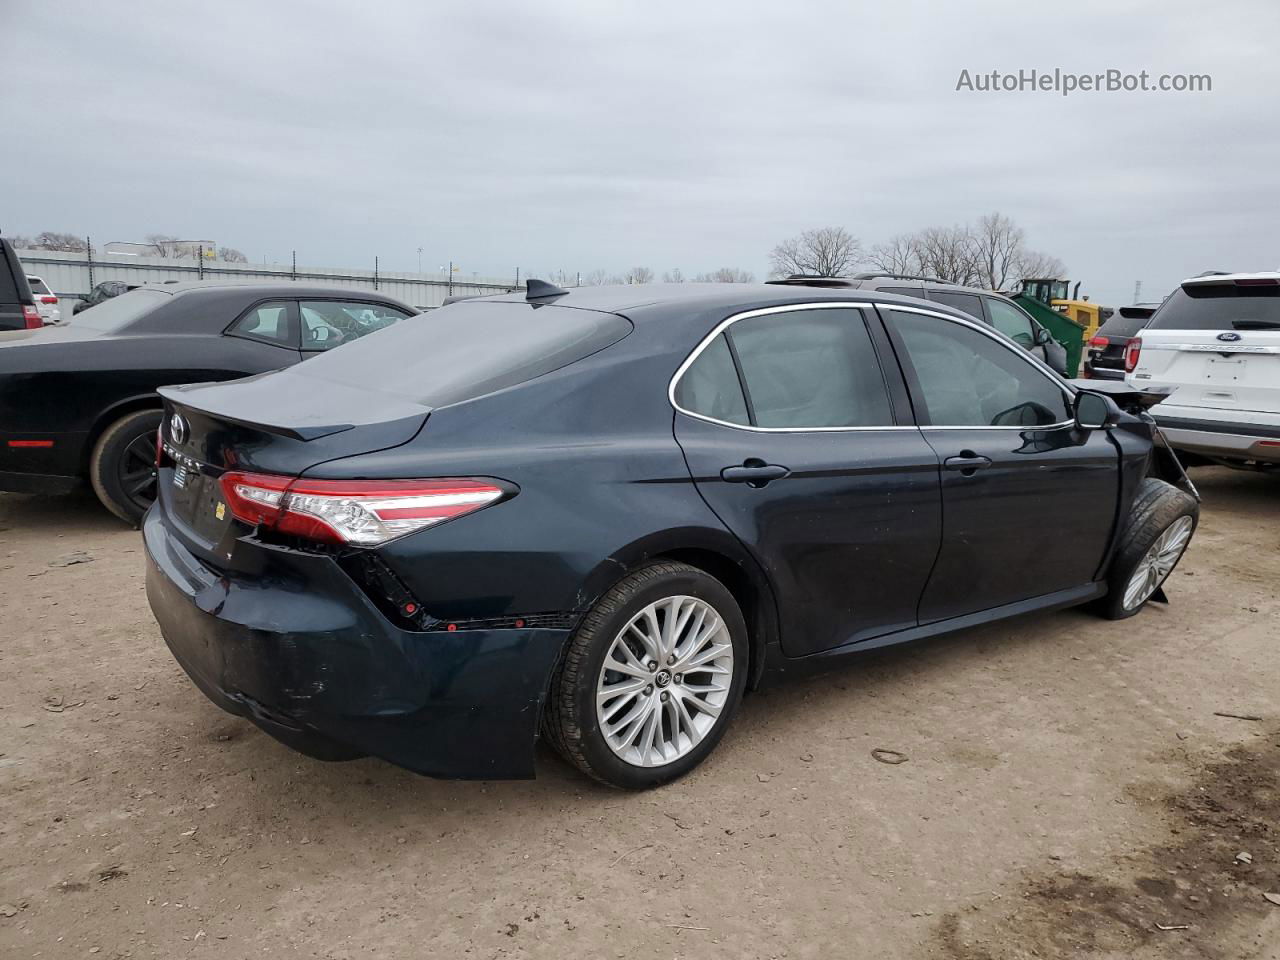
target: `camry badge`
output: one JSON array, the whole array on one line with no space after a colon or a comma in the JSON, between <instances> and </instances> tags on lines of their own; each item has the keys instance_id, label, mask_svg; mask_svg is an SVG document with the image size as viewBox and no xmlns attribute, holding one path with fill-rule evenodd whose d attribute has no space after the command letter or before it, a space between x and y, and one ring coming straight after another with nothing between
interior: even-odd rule
<instances>
[{"instance_id":1,"label":"camry badge","mask_svg":"<svg viewBox=\"0 0 1280 960\"><path fill-rule=\"evenodd\" d=\"M1242 338L1239 333L1231 332L1225 332L1217 335L1217 339L1220 341L1229 342L1236 342L1241 340Z\"/></svg>"},{"instance_id":2,"label":"camry badge","mask_svg":"<svg viewBox=\"0 0 1280 960\"><path fill-rule=\"evenodd\" d=\"M174 413L170 420L170 432L173 442L178 445L183 444L187 438L188 432L188 427L185 421L180 414Z\"/></svg>"}]
</instances>

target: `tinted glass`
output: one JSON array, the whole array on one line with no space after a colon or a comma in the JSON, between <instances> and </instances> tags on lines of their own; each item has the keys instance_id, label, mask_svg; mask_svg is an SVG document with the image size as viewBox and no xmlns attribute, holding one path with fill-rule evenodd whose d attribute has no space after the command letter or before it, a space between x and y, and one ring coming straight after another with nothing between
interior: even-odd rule
<instances>
[{"instance_id":1,"label":"tinted glass","mask_svg":"<svg viewBox=\"0 0 1280 960\"><path fill-rule=\"evenodd\" d=\"M52 292L42 278L28 276L28 282L33 293L37 295L52 295Z\"/></svg>"},{"instance_id":2,"label":"tinted glass","mask_svg":"<svg viewBox=\"0 0 1280 960\"><path fill-rule=\"evenodd\" d=\"M244 316L232 329L235 333L273 342L279 345L293 346L288 319L288 301L275 301L259 305Z\"/></svg>"},{"instance_id":3,"label":"tinted glass","mask_svg":"<svg viewBox=\"0 0 1280 960\"><path fill-rule=\"evenodd\" d=\"M1109 338L1126 339L1133 336L1148 324L1151 314L1144 310L1138 317L1126 313L1125 308L1121 308L1113 317L1100 326L1097 332L1097 336L1105 336Z\"/></svg>"},{"instance_id":4,"label":"tinted glass","mask_svg":"<svg viewBox=\"0 0 1280 960\"><path fill-rule=\"evenodd\" d=\"M1194 284L1175 291L1156 313L1150 325L1152 329L1221 330L1246 329L1259 327L1280 329L1280 285L1238 286L1234 284Z\"/></svg>"},{"instance_id":5,"label":"tinted glass","mask_svg":"<svg viewBox=\"0 0 1280 960\"><path fill-rule=\"evenodd\" d=\"M306 361L309 375L404 397L428 406L444 406L531 380L581 359L622 339L633 329L629 320L617 315L589 310L491 299L477 299L454 303L406 323L397 323L375 337L363 337L339 351L326 352Z\"/></svg>"},{"instance_id":6,"label":"tinted glass","mask_svg":"<svg viewBox=\"0 0 1280 960\"><path fill-rule=\"evenodd\" d=\"M1034 347L1034 333L1030 317L1015 306L994 298L988 298L987 305L992 326L1012 339L1025 349Z\"/></svg>"},{"instance_id":7,"label":"tinted glass","mask_svg":"<svg viewBox=\"0 0 1280 960\"><path fill-rule=\"evenodd\" d=\"M19 289L16 281L16 277L10 268L5 249L0 248L0 302L11 303L20 302Z\"/></svg>"},{"instance_id":8,"label":"tinted glass","mask_svg":"<svg viewBox=\"0 0 1280 960\"><path fill-rule=\"evenodd\" d=\"M302 324L302 350L326 350L391 325L406 317L406 313L382 304L333 301L303 301L300 305Z\"/></svg>"},{"instance_id":9,"label":"tinted glass","mask_svg":"<svg viewBox=\"0 0 1280 960\"><path fill-rule=\"evenodd\" d=\"M157 290L140 289L106 300L75 316L75 326L110 332L121 331L130 324L171 301L171 296Z\"/></svg>"},{"instance_id":10,"label":"tinted glass","mask_svg":"<svg viewBox=\"0 0 1280 960\"><path fill-rule=\"evenodd\" d=\"M955 308L986 323L979 297L973 294L958 293L949 291L929 290L929 299Z\"/></svg>"},{"instance_id":11,"label":"tinted glass","mask_svg":"<svg viewBox=\"0 0 1280 960\"><path fill-rule=\"evenodd\" d=\"M931 424L939 426L1038 426L1071 420L1065 393L1058 384L1011 348L974 329L936 317L893 311L890 318L903 341L918 381L922 400Z\"/></svg>"},{"instance_id":12,"label":"tinted glass","mask_svg":"<svg viewBox=\"0 0 1280 960\"><path fill-rule=\"evenodd\" d=\"M723 333L710 343L684 373L676 386L675 401L684 410L720 421L745 425L749 420L740 381Z\"/></svg>"},{"instance_id":13,"label":"tinted glass","mask_svg":"<svg viewBox=\"0 0 1280 960\"><path fill-rule=\"evenodd\" d=\"M861 310L840 308L801 310L757 316L734 323L728 331L737 352L756 425L763 427L805 428L891 425L892 420L886 388Z\"/></svg>"},{"instance_id":14,"label":"tinted glass","mask_svg":"<svg viewBox=\"0 0 1280 960\"><path fill-rule=\"evenodd\" d=\"M925 293L922 287L880 287L876 292L888 294L894 294L914 297L922 299L926 298Z\"/></svg>"}]
</instances>

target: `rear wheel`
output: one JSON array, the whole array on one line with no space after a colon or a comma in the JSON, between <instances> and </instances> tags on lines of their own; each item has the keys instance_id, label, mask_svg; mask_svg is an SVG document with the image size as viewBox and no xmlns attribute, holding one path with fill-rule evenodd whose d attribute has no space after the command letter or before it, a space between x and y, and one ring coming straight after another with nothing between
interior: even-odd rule
<instances>
[{"instance_id":1,"label":"rear wheel","mask_svg":"<svg viewBox=\"0 0 1280 960\"><path fill-rule=\"evenodd\" d=\"M162 418L162 412L157 410L143 410L126 415L107 427L96 442L90 459L89 474L94 491L107 509L123 520L136 526L156 496L157 469L155 465L156 433Z\"/></svg>"},{"instance_id":2,"label":"rear wheel","mask_svg":"<svg viewBox=\"0 0 1280 960\"><path fill-rule=\"evenodd\" d=\"M719 581L702 571L682 563L658 562L633 572L611 589L588 614L572 639L553 678L544 725L548 738L563 756L589 775L614 786L636 789L655 786L682 776L700 763L717 745L741 701L747 670L748 650L745 622L734 598Z\"/></svg>"},{"instance_id":3,"label":"rear wheel","mask_svg":"<svg viewBox=\"0 0 1280 960\"><path fill-rule=\"evenodd\" d=\"M1121 534L1121 540L1108 577L1108 595L1101 601L1100 612L1109 619L1123 619L1135 615L1163 584L1185 552L1198 522L1198 502L1189 494L1164 481L1147 477L1143 482Z\"/></svg>"}]
</instances>

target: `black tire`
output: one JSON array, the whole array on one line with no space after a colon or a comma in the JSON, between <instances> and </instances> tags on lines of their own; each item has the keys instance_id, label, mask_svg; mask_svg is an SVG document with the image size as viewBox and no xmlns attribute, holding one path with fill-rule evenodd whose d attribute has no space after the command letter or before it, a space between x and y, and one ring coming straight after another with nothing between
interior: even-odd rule
<instances>
[{"instance_id":1,"label":"black tire","mask_svg":"<svg viewBox=\"0 0 1280 960\"><path fill-rule=\"evenodd\" d=\"M1136 570L1157 539L1183 517L1190 517L1191 529L1187 539L1188 544L1198 523L1199 504L1192 495L1164 481L1154 478L1144 478L1119 535L1119 544L1107 578L1108 594L1098 604L1097 611L1107 619L1118 620L1133 616L1144 607L1149 597L1129 607L1125 606L1125 592ZM1156 588L1162 585L1185 553L1185 544L1183 550L1159 579Z\"/></svg>"},{"instance_id":2,"label":"black tire","mask_svg":"<svg viewBox=\"0 0 1280 960\"><path fill-rule=\"evenodd\" d=\"M123 416L108 426L95 443L89 462L89 477L95 493L106 508L126 522L137 527L146 509L155 498L155 436L163 415L160 410L142 410Z\"/></svg>"},{"instance_id":3,"label":"black tire","mask_svg":"<svg viewBox=\"0 0 1280 960\"><path fill-rule=\"evenodd\" d=\"M570 640L553 676L543 722L544 734L559 753L585 773L606 784L627 789L651 788L681 777L701 763L720 741L741 701L748 670L749 649L746 624L734 597L720 582L703 571L680 562L659 561L632 572L610 589L588 613ZM728 694L715 723L689 752L661 766L641 767L628 762L613 752L600 729L596 708L597 684L613 641L637 613L656 600L687 595L711 605L722 618L730 636L733 662Z\"/></svg>"}]
</instances>

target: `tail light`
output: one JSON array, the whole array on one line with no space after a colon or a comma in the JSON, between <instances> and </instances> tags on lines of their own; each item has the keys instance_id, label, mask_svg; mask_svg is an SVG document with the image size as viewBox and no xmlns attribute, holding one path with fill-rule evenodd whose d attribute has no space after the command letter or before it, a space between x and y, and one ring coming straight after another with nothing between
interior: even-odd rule
<instances>
[{"instance_id":1,"label":"tail light","mask_svg":"<svg viewBox=\"0 0 1280 960\"><path fill-rule=\"evenodd\" d=\"M39 298L41 303L51 305L55 305L59 302L57 296L47 295L43 295Z\"/></svg>"},{"instance_id":2,"label":"tail light","mask_svg":"<svg viewBox=\"0 0 1280 960\"><path fill-rule=\"evenodd\" d=\"M1104 348L1108 346L1110 342L1109 338L1107 336L1097 335L1090 340L1089 346L1096 348Z\"/></svg>"},{"instance_id":3,"label":"tail light","mask_svg":"<svg viewBox=\"0 0 1280 960\"><path fill-rule=\"evenodd\" d=\"M43 327L43 320L39 313L37 308L33 305L23 305L23 316L26 329L39 329Z\"/></svg>"},{"instance_id":4,"label":"tail light","mask_svg":"<svg viewBox=\"0 0 1280 960\"><path fill-rule=\"evenodd\" d=\"M220 478L224 495L233 515L243 522L321 542L367 546L377 545L484 508L507 496L508 491L490 481L466 478L407 480L315 480L230 471Z\"/></svg>"},{"instance_id":5,"label":"tail light","mask_svg":"<svg viewBox=\"0 0 1280 960\"><path fill-rule=\"evenodd\" d=\"M1134 371L1138 364L1142 343L1141 338L1131 338L1126 343L1124 359L1126 373L1130 373Z\"/></svg>"}]
</instances>

